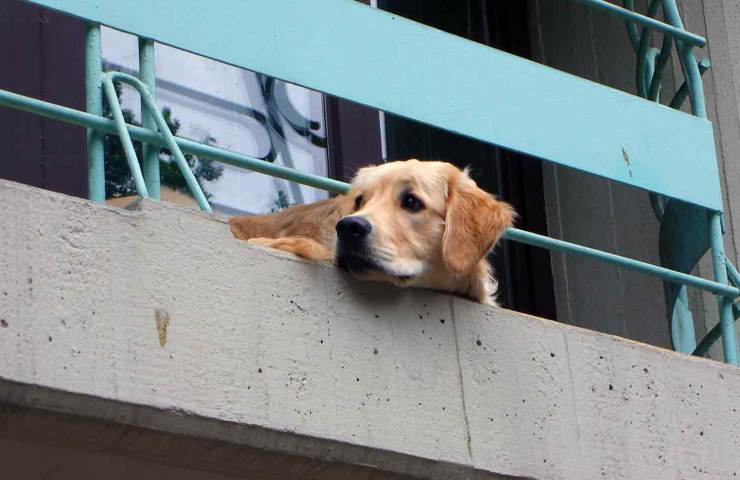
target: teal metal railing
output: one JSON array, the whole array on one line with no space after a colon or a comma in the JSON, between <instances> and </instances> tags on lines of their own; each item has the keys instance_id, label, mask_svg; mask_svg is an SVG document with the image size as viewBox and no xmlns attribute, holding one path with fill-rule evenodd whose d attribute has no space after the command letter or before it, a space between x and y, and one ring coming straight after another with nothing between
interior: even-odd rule
<instances>
[{"instance_id":1,"label":"teal metal railing","mask_svg":"<svg viewBox=\"0 0 740 480\"><path fill-rule=\"evenodd\" d=\"M105 200L102 137L105 133L119 135L140 195L156 197L159 191L159 147L169 148L203 211L211 211L202 192L181 156L183 152L333 192L346 193L347 184L171 135L155 105L154 40L209 57L542 158L650 191L653 207L661 223L661 267L564 241L512 228L504 236L510 240L601 261L663 279L675 349L703 356L714 341L721 337L726 362L738 365L734 319L740 311L733 303L740 295L740 276L725 257L722 242L722 203L711 124L707 122L700 74L710 66L696 60L692 49L706 45L705 39L684 29L674 0L651 0L646 16L635 12L632 0L624 0L625 8L600 0L574 0L623 19L638 59L637 94L653 102L659 101L662 74L674 44L686 78L669 105L678 110L688 96L693 116L656 106L633 97L346 0L275 0L257 3L223 0L222 9L203 9L198 0L181 0L178 23L157 21L171 13L162 2L101 0L28 0L87 20L86 49L87 113L1 90L0 104L87 128L90 200ZM140 80L125 74L102 72L100 33L101 23L139 36ZM686 294L687 285L717 294L721 320L697 346ZM114 89L114 81L128 83L140 92L144 121L142 127L124 124ZM698 259L711 247L715 280L709 280L689 274ZM113 121L102 116L103 87L114 112ZM133 152L132 139L144 143L142 170ZM650 48L650 36L654 31L664 34L662 49ZM402 79L378 76L377 71L406 72ZM667 23L654 18L661 8ZM296 50L294 38L301 38L302 47ZM578 136L589 131L590 142Z\"/></svg>"},{"instance_id":2,"label":"teal metal railing","mask_svg":"<svg viewBox=\"0 0 740 480\"><path fill-rule=\"evenodd\" d=\"M201 210L211 213L211 208L203 192L185 159L179 146L175 140L155 102L150 89L140 80L132 76L118 72L102 73L102 80L105 93L112 112L117 133L120 138L128 165L133 177L138 194L143 197L157 197L153 195L153 189L159 188L159 179L158 152L154 147L144 151L144 167L149 177L146 182L141 170L124 118L115 88L114 81L125 83L135 88L141 95L142 115L150 120L163 137L166 145L171 152L177 166L185 179L187 185ZM156 169L152 164L155 159L157 163ZM149 158L153 153L155 158Z\"/></svg>"}]
</instances>

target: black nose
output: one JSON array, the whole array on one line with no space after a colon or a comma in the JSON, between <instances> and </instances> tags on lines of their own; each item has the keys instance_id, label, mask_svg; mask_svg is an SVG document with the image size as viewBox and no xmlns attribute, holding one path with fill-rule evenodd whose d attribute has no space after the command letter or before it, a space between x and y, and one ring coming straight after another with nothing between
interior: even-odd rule
<instances>
[{"instance_id":1,"label":"black nose","mask_svg":"<svg viewBox=\"0 0 740 480\"><path fill-rule=\"evenodd\" d=\"M336 226L337 236L342 242L350 244L359 244L371 232L372 228L371 224L363 218L358 216L348 216L339 221Z\"/></svg>"}]
</instances>

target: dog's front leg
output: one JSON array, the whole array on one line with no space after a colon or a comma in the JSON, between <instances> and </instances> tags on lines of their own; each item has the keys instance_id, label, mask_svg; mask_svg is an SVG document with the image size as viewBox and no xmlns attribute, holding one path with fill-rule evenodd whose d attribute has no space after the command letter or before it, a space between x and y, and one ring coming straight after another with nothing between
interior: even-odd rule
<instances>
[{"instance_id":1,"label":"dog's front leg","mask_svg":"<svg viewBox=\"0 0 740 480\"><path fill-rule=\"evenodd\" d=\"M322 244L308 237L288 237L272 238L258 237L247 240L248 243L267 247L288 252L307 259L317 261L330 261L333 257L333 252Z\"/></svg>"}]
</instances>

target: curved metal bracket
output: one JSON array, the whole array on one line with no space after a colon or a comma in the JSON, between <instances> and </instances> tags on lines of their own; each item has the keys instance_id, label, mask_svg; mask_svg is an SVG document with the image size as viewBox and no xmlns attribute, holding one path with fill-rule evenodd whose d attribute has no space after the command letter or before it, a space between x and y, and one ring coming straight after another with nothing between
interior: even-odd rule
<instances>
[{"instance_id":1,"label":"curved metal bracket","mask_svg":"<svg viewBox=\"0 0 740 480\"><path fill-rule=\"evenodd\" d=\"M715 280L721 283L727 283L728 277L732 282L734 268L725 267L726 260L721 239L720 217L722 213L708 211L697 206L651 193L650 201L660 225L659 247L662 266L688 274L704 254L711 248L713 253ZM706 112L701 77L711 66L708 58L697 62L692 49L698 44L680 35L668 35L669 31L657 29L648 22L626 19L628 36L637 56L636 80L637 92L642 97L655 102L661 102L659 97L663 70L670 56L674 41L685 79L668 105L679 110L688 96L691 101L691 110L694 115L705 118ZM674 349L685 353L704 354L720 336L723 340L725 358L728 363L737 364L738 360L734 320L739 309L732 303L732 298L722 295L718 296L720 311L720 321L697 346L693 315L690 311L686 286L664 281L665 298ZM651 0L648 6L647 18L653 19L661 8L666 21L674 29L685 31L675 0ZM650 47L653 30L662 31L664 35L661 49ZM634 12L634 0L623 0L624 8ZM642 30L638 29L638 23L642 24Z\"/></svg>"},{"instance_id":2,"label":"curved metal bracket","mask_svg":"<svg viewBox=\"0 0 740 480\"><path fill-rule=\"evenodd\" d=\"M102 75L102 80L105 93L113 114L114 120L131 173L139 195L145 197L152 197L147 189L138 159L125 122L114 84L115 81L130 85L138 91L142 100L164 140L198 205L205 212L212 213L212 210L202 190L182 153L156 104L148 87L138 79L130 75L118 72L107 72Z\"/></svg>"}]
</instances>

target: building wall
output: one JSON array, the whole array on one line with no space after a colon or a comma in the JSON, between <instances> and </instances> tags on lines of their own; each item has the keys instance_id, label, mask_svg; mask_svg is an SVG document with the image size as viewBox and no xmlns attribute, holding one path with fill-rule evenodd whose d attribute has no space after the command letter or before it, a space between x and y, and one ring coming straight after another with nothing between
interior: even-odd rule
<instances>
[{"instance_id":1,"label":"building wall","mask_svg":"<svg viewBox=\"0 0 740 480\"><path fill-rule=\"evenodd\" d=\"M16 0L2 0L0 4L0 88L24 95L84 111L84 25L82 21ZM87 189L85 149L86 145L84 129L8 108L0 108L0 143L3 147L3 158L0 162L0 178L13 180L72 195L87 197Z\"/></svg>"},{"instance_id":2,"label":"building wall","mask_svg":"<svg viewBox=\"0 0 740 480\"><path fill-rule=\"evenodd\" d=\"M653 263L659 263L658 248L659 225L652 212L647 193L560 167L547 165L544 174L544 185L547 202L549 231L551 235ZM559 320L665 347L671 346L661 283L648 277L581 258L552 254ZM740 170L735 160L740 152L740 120L737 101L740 91L740 2L695 1L679 1L684 22L689 30L707 37L709 46L697 52L698 58L709 57L713 66L704 76L705 95L710 119L714 124L725 201L727 233L725 240L728 257L735 262L737 256L736 239L740 229L740 219L732 204L738 205L739 188L733 180L739 178ZM565 71L629 92L635 93L635 55L629 42L623 22L613 17L590 10L573 2L530 0L532 44L535 60ZM713 296L690 290L690 297L699 339L717 320L716 301ZM671 99L675 86L684 81L676 58L664 73L664 103ZM705 256L695 273L712 278L711 262ZM645 12L645 2L638 1L638 10ZM720 347L714 347L713 356L721 355ZM663 41L659 35L653 41Z\"/></svg>"}]
</instances>

